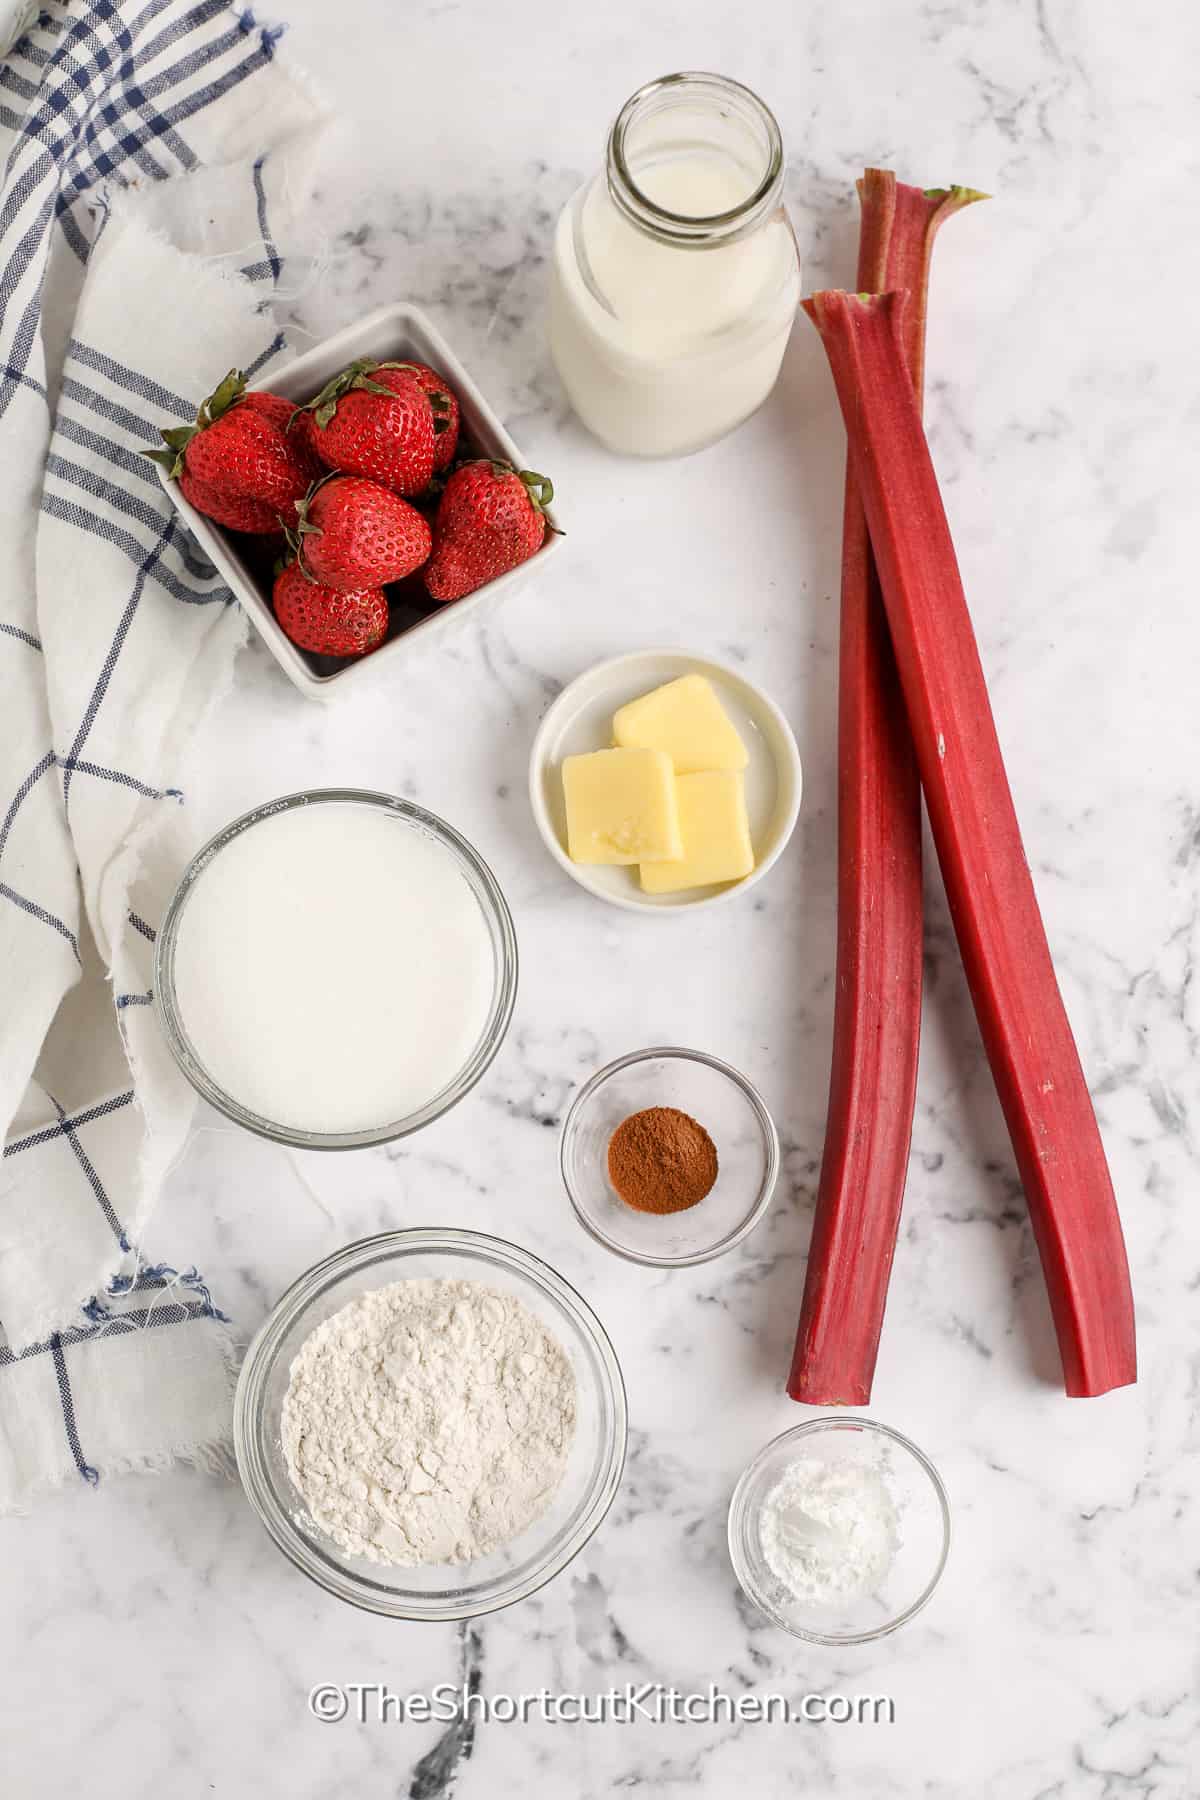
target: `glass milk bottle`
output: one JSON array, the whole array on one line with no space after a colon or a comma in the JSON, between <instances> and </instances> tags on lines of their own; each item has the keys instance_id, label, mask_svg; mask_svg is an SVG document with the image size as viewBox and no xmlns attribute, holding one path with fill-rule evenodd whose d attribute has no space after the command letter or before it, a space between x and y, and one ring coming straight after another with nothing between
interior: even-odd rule
<instances>
[{"instance_id":1,"label":"glass milk bottle","mask_svg":"<svg viewBox=\"0 0 1200 1800\"><path fill-rule=\"evenodd\" d=\"M567 203L556 228L550 304L550 346L560 376L580 420L612 451L648 456L680 456L704 447L737 426L763 402L775 382L800 296L800 269L795 239L782 201L784 158L779 126L764 102L741 84L711 73L680 73L647 84L624 105L609 135L605 168Z\"/></svg>"}]
</instances>

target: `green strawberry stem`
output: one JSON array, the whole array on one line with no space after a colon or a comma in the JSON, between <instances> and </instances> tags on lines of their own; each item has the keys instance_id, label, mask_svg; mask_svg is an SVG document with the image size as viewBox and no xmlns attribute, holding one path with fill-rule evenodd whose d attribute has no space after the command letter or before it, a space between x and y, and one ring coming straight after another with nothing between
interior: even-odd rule
<instances>
[{"instance_id":1,"label":"green strawberry stem","mask_svg":"<svg viewBox=\"0 0 1200 1800\"><path fill-rule=\"evenodd\" d=\"M519 478L524 485L530 500L535 509L544 512L553 501L554 489L552 481L543 475L527 470L518 471Z\"/></svg>"},{"instance_id":2,"label":"green strawberry stem","mask_svg":"<svg viewBox=\"0 0 1200 1800\"><path fill-rule=\"evenodd\" d=\"M303 411L312 411L317 427L323 430L333 418L339 400L352 389L360 389L390 398L394 397L393 390L370 379L372 373L381 369L400 369L416 373L417 364L394 360L384 361L363 357L355 360L331 379L313 399L298 408L292 417ZM435 435L445 430L449 422L451 407L451 397L440 389L427 395L433 412Z\"/></svg>"},{"instance_id":3,"label":"green strawberry stem","mask_svg":"<svg viewBox=\"0 0 1200 1800\"><path fill-rule=\"evenodd\" d=\"M197 415L197 428L213 423L231 409L234 404L242 398L246 389L246 377L241 370L231 369L215 391L203 403Z\"/></svg>"},{"instance_id":4,"label":"green strawberry stem","mask_svg":"<svg viewBox=\"0 0 1200 1800\"><path fill-rule=\"evenodd\" d=\"M495 476L499 478L515 473L524 486L530 502L535 511L544 513L554 499L554 487L550 478L530 470L516 470L513 465L503 460L492 458L488 460ZM555 535L566 535L547 518L547 528Z\"/></svg>"},{"instance_id":5,"label":"green strawberry stem","mask_svg":"<svg viewBox=\"0 0 1200 1800\"><path fill-rule=\"evenodd\" d=\"M300 571L306 579L315 583L317 579L306 566L303 553L305 536L310 535L323 535L322 528L309 522L308 514L311 503L319 490L338 475L340 471L331 471L314 482L303 499L295 502L297 517L296 526L283 526L285 540Z\"/></svg>"}]
</instances>

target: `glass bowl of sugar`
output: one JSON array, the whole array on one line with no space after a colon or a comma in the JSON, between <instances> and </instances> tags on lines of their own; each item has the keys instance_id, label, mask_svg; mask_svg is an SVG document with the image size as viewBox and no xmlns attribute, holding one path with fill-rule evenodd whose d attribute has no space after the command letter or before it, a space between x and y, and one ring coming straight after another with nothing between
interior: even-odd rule
<instances>
[{"instance_id":1,"label":"glass bowl of sugar","mask_svg":"<svg viewBox=\"0 0 1200 1800\"><path fill-rule=\"evenodd\" d=\"M770 1441L746 1468L731 1498L728 1521L729 1552L741 1588L770 1621L806 1641L834 1646L869 1642L889 1634L914 1617L930 1599L945 1567L950 1545L951 1517L947 1492L933 1464L913 1442L884 1424L852 1416L830 1416L800 1424Z\"/></svg>"},{"instance_id":2,"label":"glass bowl of sugar","mask_svg":"<svg viewBox=\"0 0 1200 1800\"><path fill-rule=\"evenodd\" d=\"M547 1264L514 1244L479 1232L442 1228L392 1231L344 1247L299 1277L275 1305L247 1352L234 1400L234 1441L243 1488L274 1542L292 1564L321 1588L358 1608L412 1622L474 1618L528 1597L570 1563L599 1527L618 1491L626 1454L627 1401L618 1360L602 1324L576 1290ZM332 1382L327 1411L316 1406L323 1374ZM550 1429L556 1454L539 1459ZM556 1376L546 1405L546 1375Z\"/></svg>"},{"instance_id":3,"label":"glass bowl of sugar","mask_svg":"<svg viewBox=\"0 0 1200 1800\"><path fill-rule=\"evenodd\" d=\"M361 790L327 788L280 797L231 822L192 859L167 910L155 949L155 1004L168 1043L181 1069L201 1095L237 1123L275 1141L312 1149L348 1149L386 1142L421 1128L456 1104L484 1073L504 1038L515 1002L519 958L511 916L495 877L473 846L446 822L405 799Z\"/></svg>"}]
</instances>

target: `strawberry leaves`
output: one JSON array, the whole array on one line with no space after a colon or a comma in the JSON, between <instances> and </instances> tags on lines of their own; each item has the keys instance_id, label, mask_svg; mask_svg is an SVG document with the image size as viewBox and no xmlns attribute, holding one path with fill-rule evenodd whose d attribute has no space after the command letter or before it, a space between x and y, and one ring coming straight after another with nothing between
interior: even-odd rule
<instances>
[{"instance_id":1,"label":"strawberry leaves","mask_svg":"<svg viewBox=\"0 0 1200 1800\"><path fill-rule=\"evenodd\" d=\"M498 479L514 473L523 485L531 505L537 514L545 514L554 497L554 486L550 478L530 470L517 470L507 462L495 459L488 459L493 473ZM545 527L557 536L566 535L547 518Z\"/></svg>"},{"instance_id":2,"label":"strawberry leaves","mask_svg":"<svg viewBox=\"0 0 1200 1800\"><path fill-rule=\"evenodd\" d=\"M312 411L316 425L323 430L334 417L338 401L347 393L354 390L366 391L388 398L394 398L394 390L372 379L372 375L379 370L402 370L416 374L416 364L400 361L384 361L363 357L355 360L328 382L312 400L297 408L297 412ZM452 407L450 395L437 391L428 394L434 421L435 435L445 430L450 422Z\"/></svg>"},{"instance_id":3,"label":"strawberry leaves","mask_svg":"<svg viewBox=\"0 0 1200 1800\"><path fill-rule=\"evenodd\" d=\"M537 511L544 512L553 501L554 489L552 481L543 475L527 470L515 471L525 487L531 503Z\"/></svg>"},{"instance_id":4,"label":"strawberry leaves","mask_svg":"<svg viewBox=\"0 0 1200 1800\"><path fill-rule=\"evenodd\" d=\"M197 427L201 428L216 421L244 396L246 389L246 377L242 371L232 368L213 393L202 405L197 415Z\"/></svg>"},{"instance_id":5,"label":"strawberry leaves","mask_svg":"<svg viewBox=\"0 0 1200 1800\"><path fill-rule=\"evenodd\" d=\"M322 528L312 523L309 517L309 508L318 491L329 481L334 478L334 471L314 483L305 497L295 502L297 518L295 525L284 525L285 539L300 572L310 581L317 580L306 566L304 556L304 538L309 535L321 535Z\"/></svg>"}]
</instances>

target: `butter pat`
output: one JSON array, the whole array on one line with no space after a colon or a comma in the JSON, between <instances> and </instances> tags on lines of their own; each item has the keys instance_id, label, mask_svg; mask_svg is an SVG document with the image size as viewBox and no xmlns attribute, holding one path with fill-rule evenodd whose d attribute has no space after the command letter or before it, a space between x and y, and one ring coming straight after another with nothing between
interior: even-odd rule
<instances>
[{"instance_id":1,"label":"butter pat","mask_svg":"<svg viewBox=\"0 0 1200 1800\"><path fill-rule=\"evenodd\" d=\"M694 672L668 683L617 710L613 722L614 743L625 748L654 748L669 754L677 776L705 770L743 770L750 759L745 746L708 679Z\"/></svg>"},{"instance_id":2,"label":"butter pat","mask_svg":"<svg viewBox=\"0 0 1200 1800\"><path fill-rule=\"evenodd\" d=\"M617 748L565 757L562 766L570 858L579 864L652 865L665 859L679 860L683 852L672 760L662 750Z\"/></svg>"},{"instance_id":3,"label":"butter pat","mask_svg":"<svg viewBox=\"0 0 1200 1800\"><path fill-rule=\"evenodd\" d=\"M675 784L683 846L682 860L672 863L642 863L640 874L642 890L648 893L663 894L738 880L752 872L755 862L746 809L743 777L740 771L718 770L679 775Z\"/></svg>"}]
</instances>

